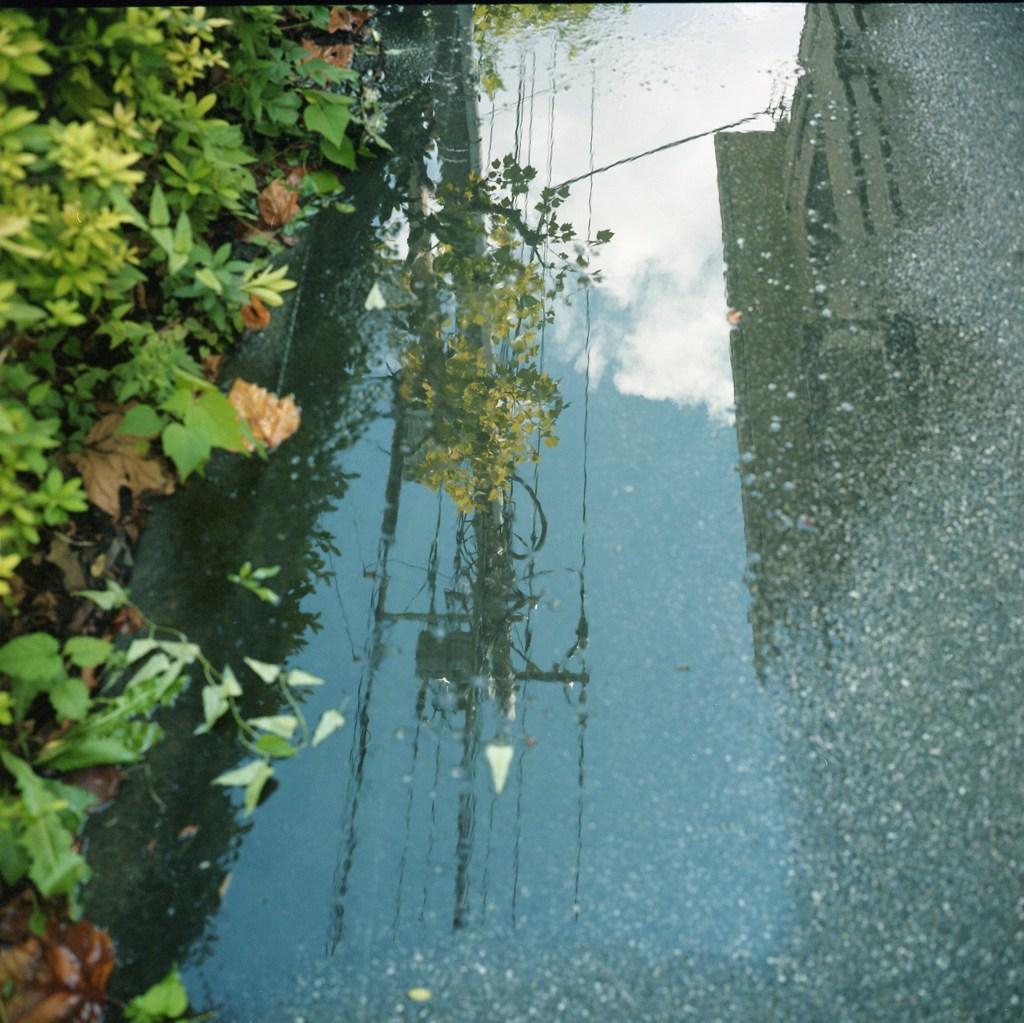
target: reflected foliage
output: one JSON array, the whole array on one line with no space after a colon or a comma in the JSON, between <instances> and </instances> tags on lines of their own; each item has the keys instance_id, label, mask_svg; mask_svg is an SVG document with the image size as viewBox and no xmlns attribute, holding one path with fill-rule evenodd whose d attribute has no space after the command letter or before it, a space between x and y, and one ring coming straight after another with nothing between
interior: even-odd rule
<instances>
[{"instance_id":1,"label":"reflected foliage","mask_svg":"<svg viewBox=\"0 0 1024 1023\"><path fill-rule=\"evenodd\" d=\"M443 489L464 512L507 496L518 467L538 460L541 445L556 446L555 423L563 406L556 381L540 366L543 328L555 318L555 302L571 281L583 287L600 275L589 270L590 250L612 236L601 231L595 240L578 240L573 225L559 220L558 212L568 195L568 188L544 188L532 208L524 210L536 171L507 158L494 161L486 175L470 174L465 186L446 184L437 189L434 208L413 218L409 271L405 283L415 300L401 357L400 395L411 411L422 411L426 429L405 462L407 475L435 490Z\"/></svg>"},{"instance_id":2,"label":"reflected foliage","mask_svg":"<svg viewBox=\"0 0 1024 1023\"><path fill-rule=\"evenodd\" d=\"M508 4L474 5L473 13L474 39L478 51L480 83L491 99L504 86L496 67L496 60L500 51L511 39L524 34L534 35L538 30L553 29L560 40L570 41L569 56L574 56L577 48L576 40L581 38L583 27L587 24L596 4Z\"/></svg>"}]
</instances>

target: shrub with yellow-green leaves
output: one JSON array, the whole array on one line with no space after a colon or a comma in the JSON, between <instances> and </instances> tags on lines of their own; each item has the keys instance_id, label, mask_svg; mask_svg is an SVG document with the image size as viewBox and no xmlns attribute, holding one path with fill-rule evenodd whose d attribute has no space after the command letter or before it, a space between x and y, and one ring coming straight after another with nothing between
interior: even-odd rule
<instances>
[{"instance_id":1,"label":"shrub with yellow-green leaves","mask_svg":"<svg viewBox=\"0 0 1024 1023\"><path fill-rule=\"evenodd\" d=\"M304 26L281 7L229 8L216 17L204 8L130 7L0 11L0 595L5 595L17 563L40 541L39 532L84 506L80 483L66 477L57 458L79 446L100 416L95 404L139 402L152 411L152 446L174 462L181 478L202 469L212 446L243 451L242 431L202 377L201 358L227 347L242 331L241 309L255 297L273 307L293 285L286 268L269 266L276 242L258 260L237 258L230 238L237 223L256 222L259 179L279 172L271 162L279 157L320 170L302 179L306 197L341 192L330 166L351 167L368 142L381 140L370 126L353 141L353 127L368 119L364 93L352 94L358 75L315 58L301 45L302 32L327 26L329 8L303 8ZM199 395L224 413L211 431L190 411L189 399Z\"/></svg>"}]
</instances>

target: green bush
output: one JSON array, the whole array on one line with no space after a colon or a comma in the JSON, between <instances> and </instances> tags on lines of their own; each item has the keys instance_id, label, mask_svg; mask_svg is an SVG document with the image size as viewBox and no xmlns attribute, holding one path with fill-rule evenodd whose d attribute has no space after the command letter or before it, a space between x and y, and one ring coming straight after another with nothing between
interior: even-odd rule
<instances>
[{"instance_id":1,"label":"green bush","mask_svg":"<svg viewBox=\"0 0 1024 1023\"><path fill-rule=\"evenodd\" d=\"M247 433L202 374L202 358L225 349L242 333L242 309L255 299L272 308L293 285L286 268L269 266L280 245L264 238L259 259L240 258L230 242L235 227L258 222L258 190L285 165L308 168L300 194L309 197L341 191L331 167L350 167L376 136L376 127L359 130L367 111L356 73L315 57L300 43L304 33L327 24L328 8L302 8L303 23L286 7L206 8L131 8L0 11L0 522L0 595L7 596L17 564L40 540L39 528L58 525L85 506L80 482L65 477L59 458L78 449L100 416L96 403L140 402L149 412L130 411L140 435L171 460L181 478L202 470L214 446L244 452Z\"/></svg>"}]
</instances>

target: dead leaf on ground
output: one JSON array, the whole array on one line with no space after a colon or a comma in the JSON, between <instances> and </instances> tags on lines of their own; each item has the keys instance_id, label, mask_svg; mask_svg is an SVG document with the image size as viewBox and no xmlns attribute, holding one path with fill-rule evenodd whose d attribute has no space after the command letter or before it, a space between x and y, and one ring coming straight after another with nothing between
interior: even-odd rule
<instances>
[{"instance_id":1,"label":"dead leaf on ground","mask_svg":"<svg viewBox=\"0 0 1024 1023\"><path fill-rule=\"evenodd\" d=\"M117 793L126 775L113 765L98 765L62 774L60 780L66 784L75 785L95 795L97 802L89 807L90 811L111 800Z\"/></svg>"},{"instance_id":2,"label":"dead leaf on ground","mask_svg":"<svg viewBox=\"0 0 1024 1023\"><path fill-rule=\"evenodd\" d=\"M204 357L202 364L203 375L209 382L215 382L218 376L225 357L224 353L210 353Z\"/></svg>"},{"instance_id":3,"label":"dead leaf on ground","mask_svg":"<svg viewBox=\"0 0 1024 1023\"><path fill-rule=\"evenodd\" d=\"M82 477L89 499L116 520L121 517L120 487L127 487L134 497L150 494L170 494L175 488L175 481L161 460L150 453L144 440L134 435L116 433L124 417L122 411L104 415L85 438L85 452L68 456Z\"/></svg>"},{"instance_id":4,"label":"dead leaf on ground","mask_svg":"<svg viewBox=\"0 0 1024 1023\"><path fill-rule=\"evenodd\" d=\"M327 29L329 33L342 32L348 32L356 35L360 34L371 15L370 11L336 7L331 10Z\"/></svg>"},{"instance_id":5,"label":"dead leaf on ground","mask_svg":"<svg viewBox=\"0 0 1024 1023\"><path fill-rule=\"evenodd\" d=\"M302 166L295 166L288 169L287 173L284 179L285 184L293 188L298 189L301 185L302 180L306 176L307 172L306 168Z\"/></svg>"},{"instance_id":6,"label":"dead leaf on ground","mask_svg":"<svg viewBox=\"0 0 1024 1023\"><path fill-rule=\"evenodd\" d=\"M42 938L31 936L17 945L0 949L0 986L12 985L13 993L4 1006L8 1023L100 1023L106 1002L106 985L115 962L114 949L109 936L85 919L73 924L56 924L51 920Z\"/></svg>"},{"instance_id":7,"label":"dead leaf on ground","mask_svg":"<svg viewBox=\"0 0 1024 1023\"><path fill-rule=\"evenodd\" d=\"M301 419L299 410L291 396L281 398L265 389L239 378L235 380L227 397L249 425L256 440L273 450L298 429Z\"/></svg>"},{"instance_id":8,"label":"dead leaf on ground","mask_svg":"<svg viewBox=\"0 0 1024 1023\"><path fill-rule=\"evenodd\" d=\"M333 66L341 68L350 67L354 53L354 45L350 44L317 45L308 39L302 39L301 44L309 52L312 57L304 58L304 62L312 58L322 59Z\"/></svg>"},{"instance_id":9,"label":"dead leaf on ground","mask_svg":"<svg viewBox=\"0 0 1024 1023\"><path fill-rule=\"evenodd\" d=\"M266 308L263 302L257 296L253 295L249 303L241 308L241 316L244 326L251 330L259 330L264 328L270 323L271 317L270 311Z\"/></svg>"},{"instance_id":10,"label":"dead leaf on ground","mask_svg":"<svg viewBox=\"0 0 1024 1023\"><path fill-rule=\"evenodd\" d=\"M140 613L134 607L128 606L119 610L113 619L112 628L113 635L128 635L139 631L145 623Z\"/></svg>"},{"instance_id":11,"label":"dead leaf on ground","mask_svg":"<svg viewBox=\"0 0 1024 1023\"><path fill-rule=\"evenodd\" d=\"M71 592L88 588L84 569L79 559L76 546L71 544L65 535L58 533L53 536L46 559L60 570L67 591Z\"/></svg>"},{"instance_id":12,"label":"dead leaf on ground","mask_svg":"<svg viewBox=\"0 0 1024 1023\"><path fill-rule=\"evenodd\" d=\"M288 223L298 211L298 193L290 188L280 179L275 179L262 190L257 199L257 204L261 218L268 225L275 228Z\"/></svg>"}]
</instances>

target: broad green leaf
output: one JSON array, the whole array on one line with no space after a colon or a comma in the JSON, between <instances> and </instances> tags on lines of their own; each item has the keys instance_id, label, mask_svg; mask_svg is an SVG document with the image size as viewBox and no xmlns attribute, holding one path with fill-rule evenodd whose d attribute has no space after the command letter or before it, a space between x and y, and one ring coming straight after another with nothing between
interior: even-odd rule
<instances>
[{"instance_id":1,"label":"broad green leaf","mask_svg":"<svg viewBox=\"0 0 1024 1023\"><path fill-rule=\"evenodd\" d=\"M162 735L162 730L153 722L130 722L104 733L90 732L87 722L75 727L67 736L47 745L36 758L37 763L58 770L67 771L102 764L120 764L137 762L141 757Z\"/></svg>"},{"instance_id":2,"label":"broad green leaf","mask_svg":"<svg viewBox=\"0 0 1024 1023\"><path fill-rule=\"evenodd\" d=\"M172 423L162 433L162 444L164 452L174 463L183 482L193 473L206 464L211 453L211 445L209 437L203 431L177 423Z\"/></svg>"},{"instance_id":3,"label":"broad green leaf","mask_svg":"<svg viewBox=\"0 0 1024 1023\"><path fill-rule=\"evenodd\" d=\"M53 798L42 779L36 775L28 763L5 749L0 749L0 759L6 769L14 779L29 816L38 817L48 812L52 806Z\"/></svg>"},{"instance_id":4,"label":"broad green leaf","mask_svg":"<svg viewBox=\"0 0 1024 1023\"><path fill-rule=\"evenodd\" d=\"M125 434L146 437L152 437L161 431L165 425L165 421L153 407L145 404L138 404L128 410L116 432L118 434Z\"/></svg>"},{"instance_id":5,"label":"broad green leaf","mask_svg":"<svg viewBox=\"0 0 1024 1023\"><path fill-rule=\"evenodd\" d=\"M161 650L151 656L141 664L124 688L125 693L141 684L157 677L170 668L174 662Z\"/></svg>"},{"instance_id":6,"label":"broad green leaf","mask_svg":"<svg viewBox=\"0 0 1024 1023\"><path fill-rule=\"evenodd\" d=\"M113 649L113 645L108 641L94 637L84 636L76 636L67 640L64 646L64 654L75 665L79 667L94 667L104 662L108 657Z\"/></svg>"},{"instance_id":7,"label":"broad green leaf","mask_svg":"<svg viewBox=\"0 0 1024 1023\"><path fill-rule=\"evenodd\" d=\"M311 686L320 686L325 684L325 681L321 678L299 669L291 669L287 674L285 681L289 687Z\"/></svg>"},{"instance_id":8,"label":"broad green leaf","mask_svg":"<svg viewBox=\"0 0 1024 1023\"><path fill-rule=\"evenodd\" d=\"M270 757L280 759L289 758L295 755L297 751L296 747L284 739L274 734L265 734L260 737L256 744L257 752Z\"/></svg>"},{"instance_id":9,"label":"broad green leaf","mask_svg":"<svg viewBox=\"0 0 1024 1023\"><path fill-rule=\"evenodd\" d=\"M323 713L313 733L311 745L315 748L328 737L345 724L345 719L342 713L335 709L329 709Z\"/></svg>"},{"instance_id":10,"label":"broad green leaf","mask_svg":"<svg viewBox=\"0 0 1024 1023\"><path fill-rule=\"evenodd\" d=\"M333 162L348 169L355 170L357 165L355 149L352 140L345 135L337 144L325 138L321 140L320 147L324 156Z\"/></svg>"},{"instance_id":11,"label":"broad green leaf","mask_svg":"<svg viewBox=\"0 0 1024 1023\"><path fill-rule=\"evenodd\" d=\"M307 105L303 115L305 125L308 129L321 135L335 147L340 147L345 136L345 132L351 119L350 111L347 107L340 105L322 105L318 102Z\"/></svg>"},{"instance_id":12,"label":"broad green leaf","mask_svg":"<svg viewBox=\"0 0 1024 1023\"><path fill-rule=\"evenodd\" d=\"M186 425L204 434L211 445L231 451L238 452L245 450L244 438L237 410L224 394L215 389L211 389L204 392L199 401L190 404L183 417Z\"/></svg>"},{"instance_id":13,"label":"broad green leaf","mask_svg":"<svg viewBox=\"0 0 1024 1023\"><path fill-rule=\"evenodd\" d=\"M65 674L58 641L48 633L34 632L13 639L0 648L0 671L9 675L14 679L23 679L45 683Z\"/></svg>"},{"instance_id":14,"label":"broad green leaf","mask_svg":"<svg viewBox=\"0 0 1024 1023\"><path fill-rule=\"evenodd\" d=\"M81 680L74 678L64 678L53 686L48 694L51 703L61 719L80 721L88 715L91 701L89 691L85 684Z\"/></svg>"},{"instance_id":15,"label":"broad green leaf","mask_svg":"<svg viewBox=\"0 0 1024 1023\"><path fill-rule=\"evenodd\" d=\"M8 674L11 679L11 694L14 700L13 709L15 720L20 721L37 695L47 691L53 684L66 676L58 641L48 634L36 632L11 640L0 649L0 672Z\"/></svg>"},{"instance_id":16,"label":"broad green leaf","mask_svg":"<svg viewBox=\"0 0 1024 1023\"><path fill-rule=\"evenodd\" d=\"M246 656L243 661L267 684L275 682L280 675L281 670L278 665L260 661Z\"/></svg>"},{"instance_id":17,"label":"broad green leaf","mask_svg":"<svg viewBox=\"0 0 1024 1023\"><path fill-rule=\"evenodd\" d=\"M298 719L293 715L275 715L277 716L256 717L247 719L250 725L287 740L292 738L298 726Z\"/></svg>"},{"instance_id":18,"label":"broad green leaf","mask_svg":"<svg viewBox=\"0 0 1024 1023\"><path fill-rule=\"evenodd\" d=\"M165 1020L174 1020L181 1016L188 1010L189 1004L187 992L182 982L179 970L176 963L166 977L142 994L132 999L125 1007L125 1016L129 1023L161 1023Z\"/></svg>"},{"instance_id":19,"label":"broad green leaf","mask_svg":"<svg viewBox=\"0 0 1024 1023\"><path fill-rule=\"evenodd\" d=\"M74 835L62 825L56 815L50 814L27 823L20 841L30 857L29 876L44 897L48 898L59 894L72 895L80 882L87 880L90 872L83 857L73 850Z\"/></svg>"}]
</instances>

